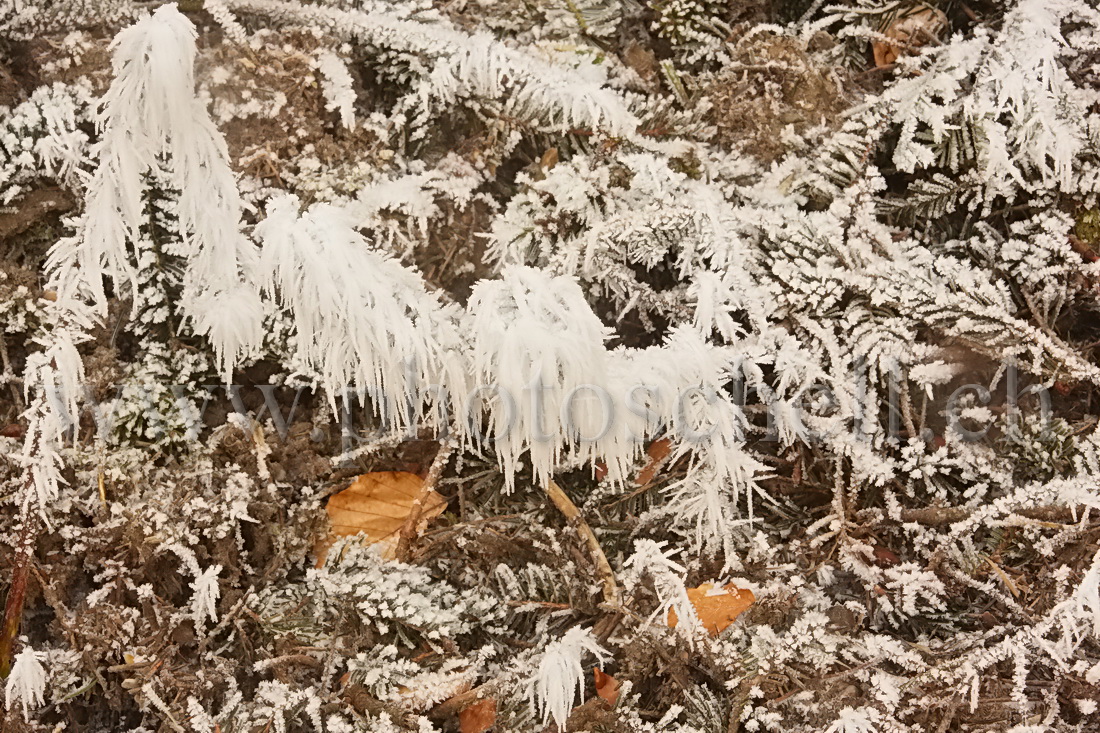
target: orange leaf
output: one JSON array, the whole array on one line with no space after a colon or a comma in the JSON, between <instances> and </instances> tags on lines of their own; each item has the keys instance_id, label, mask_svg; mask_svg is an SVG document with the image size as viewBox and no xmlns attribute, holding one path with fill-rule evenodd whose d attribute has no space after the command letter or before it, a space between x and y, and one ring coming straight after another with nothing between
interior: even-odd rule
<instances>
[{"instance_id":1,"label":"orange leaf","mask_svg":"<svg viewBox=\"0 0 1100 733\"><path fill-rule=\"evenodd\" d=\"M490 698L485 698L471 704L460 711L458 716L460 733L483 733L491 729L495 722L496 714L496 701Z\"/></svg>"},{"instance_id":2,"label":"orange leaf","mask_svg":"<svg viewBox=\"0 0 1100 733\"><path fill-rule=\"evenodd\" d=\"M328 549L338 537L365 534L367 543L382 544L383 556L392 559L395 555L401 534L414 535L433 518L438 516L446 509L446 502L441 495L426 487L423 480L414 474L405 472L374 472L361 475L346 489L330 497L326 509L331 521L331 533L316 544L315 549L319 566L323 563Z\"/></svg>"},{"instance_id":3,"label":"orange leaf","mask_svg":"<svg viewBox=\"0 0 1100 733\"><path fill-rule=\"evenodd\" d=\"M559 161L559 153L557 147L552 147L545 151L540 160L540 166L545 170L551 170Z\"/></svg>"},{"instance_id":4,"label":"orange leaf","mask_svg":"<svg viewBox=\"0 0 1100 733\"><path fill-rule=\"evenodd\" d=\"M686 589L687 595L699 618L711 636L716 636L733 622L742 613L755 602L755 595L747 589L739 589L731 584L719 589L711 583L705 583L695 588ZM675 628L679 622L674 609L670 609L667 621L669 627Z\"/></svg>"},{"instance_id":5,"label":"orange leaf","mask_svg":"<svg viewBox=\"0 0 1100 733\"><path fill-rule=\"evenodd\" d=\"M889 43L881 42L872 42L872 49L874 61L877 68L883 68L889 66L894 63L898 55L898 49Z\"/></svg>"},{"instance_id":6,"label":"orange leaf","mask_svg":"<svg viewBox=\"0 0 1100 733\"><path fill-rule=\"evenodd\" d=\"M878 41L871 43L876 66L880 68L894 63L901 54L911 52L937 39L948 26L947 16L937 8L924 7L915 11L898 16L881 32L890 41Z\"/></svg>"},{"instance_id":7,"label":"orange leaf","mask_svg":"<svg viewBox=\"0 0 1100 733\"><path fill-rule=\"evenodd\" d=\"M647 448L646 452L650 459L646 466L640 471L635 480L635 483L640 486L648 485L656 476L664 461L671 452L671 442L666 438L662 438L652 442Z\"/></svg>"},{"instance_id":8,"label":"orange leaf","mask_svg":"<svg viewBox=\"0 0 1100 733\"><path fill-rule=\"evenodd\" d=\"M614 706L619 696L621 683L612 676L605 673L598 668L593 668L594 681L597 695L606 701L612 706Z\"/></svg>"}]
</instances>

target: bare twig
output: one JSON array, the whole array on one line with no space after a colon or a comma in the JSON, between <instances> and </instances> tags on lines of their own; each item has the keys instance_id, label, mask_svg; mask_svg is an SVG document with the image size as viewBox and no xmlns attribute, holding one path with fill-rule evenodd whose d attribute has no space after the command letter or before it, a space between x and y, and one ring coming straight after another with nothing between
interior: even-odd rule
<instances>
[{"instance_id":1,"label":"bare twig","mask_svg":"<svg viewBox=\"0 0 1100 733\"><path fill-rule=\"evenodd\" d=\"M33 561L32 554L37 535L39 521L37 515L24 508L12 576L5 604L3 623L0 629L0 680L8 676L13 655L15 642L21 623L31 565Z\"/></svg>"},{"instance_id":2,"label":"bare twig","mask_svg":"<svg viewBox=\"0 0 1100 733\"><path fill-rule=\"evenodd\" d=\"M612 569L595 535L576 506L555 481L551 479L547 483L545 489L548 496L557 508L576 529L584 540L591 554L603 587L604 600L609 605L616 608L621 607L621 595Z\"/></svg>"},{"instance_id":3,"label":"bare twig","mask_svg":"<svg viewBox=\"0 0 1100 733\"><path fill-rule=\"evenodd\" d=\"M942 526L956 523L970 517L975 510L962 507L927 507L916 509L906 509L901 512L900 522L905 523L914 523L929 526ZM1048 524L1059 522L1071 521L1075 514L1074 507L1063 505L1049 505L1017 509L1012 513L1033 521ZM867 515L866 510L860 513L861 522ZM889 521L880 517L879 521ZM1080 516L1081 511L1075 513Z\"/></svg>"}]
</instances>

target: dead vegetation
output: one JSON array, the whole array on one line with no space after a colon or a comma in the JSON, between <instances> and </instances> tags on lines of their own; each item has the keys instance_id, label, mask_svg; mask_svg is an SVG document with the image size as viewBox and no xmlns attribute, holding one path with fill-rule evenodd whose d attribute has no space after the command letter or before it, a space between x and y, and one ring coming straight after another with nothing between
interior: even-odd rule
<instances>
[{"instance_id":1,"label":"dead vegetation","mask_svg":"<svg viewBox=\"0 0 1100 733\"><path fill-rule=\"evenodd\" d=\"M352 709L362 716L388 714L397 725L413 725L410 707L380 698L350 673L332 680L333 658L365 654L394 639L404 644L402 654L432 669L443 669L448 652L488 643L467 629L444 636L400 620L384 630L349 597L320 609L314 548L328 533L325 501L362 473L397 470L427 476L441 447L436 440L413 438L340 460L346 438L323 398L308 392L286 435L226 423L230 408L215 404L205 418L210 444L196 455L94 445L92 420L82 423L84 441L68 455L71 492L35 551L23 629L30 646L66 639L72 674L57 684L68 693L43 713L43 724L93 731L137 729L155 708L163 731L185 729L189 698L217 710L238 692L251 699L265 681L330 689L320 712ZM675 538L646 514L661 493L685 474L691 458L663 462L625 495L612 495L591 471L577 470L560 477L576 505L565 512L544 495L509 496L492 457L454 455L441 462L436 489L447 503L439 518L403 545L400 558L447 585L471 627L481 602L514 611L492 628L493 642L517 655L531 652L533 633L555 634L571 626L591 627L599 640L625 638L609 672L638 696L642 718L654 724L671 705L683 706L701 731L737 731L747 703L776 711L802 696L823 702L807 715L824 726L846 708L873 701L876 691L856 665L824 675L796 656L768 672L753 673L758 660L688 648L666 629L646 624L658 601L649 579L632 590L629 605L607 584L611 564L623 563L639 530L658 538ZM208 28L197 73L245 187L292 189L304 196L352 196L395 156L370 130L342 128L325 102L310 55L320 41L309 33L269 30L258 47L239 47ZM769 165L781 160L797 138L805 143L835 130L863 84L820 64L816 55L834 41L824 34L808 42L761 32L729 44L734 61L719 73L700 77L714 143ZM1035 619L1048 611L1058 585L1052 566L1080 578L1100 541L1100 529L1079 520L1072 507L1039 506L1020 510L1022 518L1070 532L1043 558L1019 539L1023 528L976 534L974 541L989 562L947 589L951 606L912 623L904 641L918 657L933 656L924 643L960 632L979 635L1012 615ZM764 584L770 563L785 563L808 579L833 559L841 540L814 543L805 528L831 512L840 475L816 448L800 445L781 452L759 443L771 470L763 485L781 500L771 516L790 546L770 560L746 559L742 577ZM45 183L0 211L0 305L43 297L36 271L75 203L72 194ZM460 208L448 202L429 228L426 246L404 253L431 284L462 304L474 283L490 274L484 236L497 212L483 199ZM9 48L0 72L0 105L17 101L37 85L87 77L99 92L108 82L106 36L92 34L74 65L53 65L63 41L53 38ZM849 535L874 548L870 564L883 568L920 560L901 524L943 527L968 519L971 510L937 505L902 510L899 522L885 518L873 495L851 509ZM981 704L972 708L956 696L911 716L915 724L938 730L1003 730L1021 719L1010 661L983 680ZM423 143L434 162L450 151L502 173L492 185L513 188L517 171L539 171L549 151L523 148L505 160L492 159L502 133L471 117ZM118 335L127 318L120 302L82 351L95 399L106 400L137 350ZM842 633L872 625L887 613L880 594L865 592L853 574L836 577L825 627ZM7 498L16 479L21 400L13 381L0 390L0 483ZM793 592L768 594L744 613L739 623L787 632L809 616ZM659 69L669 50L649 37L611 44L622 63L653 89L668 83ZM226 590L217 603L219 620L200 630L191 611L190 565L219 568ZM1069 725L1086 720L1069 702L1095 695L1096 687L1076 671L1061 680L1029 680L1034 698L1062 700ZM567 729L631 733L607 701L597 696L572 710ZM495 731L541 731L519 696L500 696ZM21 329L0 328L5 372L22 373L34 322ZM471 689L418 708L447 731L456 731ZM260 413L263 399L249 390L280 370L262 359L244 376L247 409ZM686 571L691 586L722 575L721 562L703 557ZM659 341L652 326L628 320L620 330L641 344ZM12 707L3 716L3 731L40 731ZM361 104L371 106L369 68L353 62ZM0 588L10 576L15 556L6 542L0 552ZM976 594L974 583L996 586L1005 602L992 603ZM16 514L0 511L0 536L16 536ZM369 425L353 436L365 444L374 439ZM475 689L499 694L492 679ZM270 723L238 730L267 733ZM1092 400L1091 389L1066 402ZM301 720L287 730L310 730Z\"/></svg>"}]
</instances>

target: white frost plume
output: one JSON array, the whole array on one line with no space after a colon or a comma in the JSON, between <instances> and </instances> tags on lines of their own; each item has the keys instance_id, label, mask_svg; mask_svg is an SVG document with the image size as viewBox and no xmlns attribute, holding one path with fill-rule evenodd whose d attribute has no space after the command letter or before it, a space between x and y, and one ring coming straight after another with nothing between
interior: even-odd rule
<instances>
[{"instance_id":1,"label":"white frost plume","mask_svg":"<svg viewBox=\"0 0 1100 733\"><path fill-rule=\"evenodd\" d=\"M5 688L6 702L6 709L10 711L16 699L21 702L25 718L30 709L44 705L44 694L47 678L46 671L41 662L46 653L37 651L26 645L14 659Z\"/></svg>"},{"instance_id":2,"label":"white frost plume","mask_svg":"<svg viewBox=\"0 0 1100 733\"><path fill-rule=\"evenodd\" d=\"M488 436L494 445L508 485L511 489L522 454L529 450L537 482L543 485L566 456L589 460L601 454L597 439L614 426L614 407L607 402L607 353L604 344L609 332L591 309L575 279L527 267L507 267L498 281L482 281L475 286L466 310L472 333L474 378L484 394L476 395L489 404ZM608 464L613 477L619 464ZM470 424L471 433L479 433L477 424Z\"/></svg>"},{"instance_id":3,"label":"white frost plume","mask_svg":"<svg viewBox=\"0 0 1100 733\"><path fill-rule=\"evenodd\" d=\"M348 211L330 204L316 204L300 214L297 197L287 195L271 200L267 217L254 230L264 247L260 266L262 286L290 312L297 334L294 341L295 359L317 379L333 400L349 385L371 396L375 409L399 429L418 423L426 401L437 408L445 404L445 391L462 391L466 373L462 346L455 326L456 308L443 305L437 295L429 292L420 276L373 246L355 229ZM430 385L440 386L434 394L427 394Z\"/></svg>"},{"instance_id":4,"label":"white frost plume","mask_svg":"<svg viewBox=\"0 0 1100 733\"><path fill-rule=\"evenodd\" d=\"M684 581L685 568L671 559L678 551L665 551L666 543L645 539L635 541L635 551L624 563L623 584L628 588L635 585L645 576L649 577L658 598L658 607L650 618L661 616L663 620L668 618L670 610L674 611L679 622L676 628L692 643L694 639L692 631L698 627L698 615L688 596Z\"/></svg>"},{"instance_id":5,"label":"white frost plume","mask_svg":"<svg viewBox=\"0 0 1100 733\"><path fill-rule=\"evenodd\" d=\"M727 348L710 345L691 328L682 327L674 330L663 346L637 350L619 350L612 353L613 393L628 395L627 425L630 434L654 437L661 430L674 446L671 461L690 455L692 464L685 478L667 488L671 496L670 513L682 527L693 531L697 545L721 543L731 528L742 521L739 505L743 500L750 520L753 514L753 496L762 492L756 481L767 469L748 452L744 440L746 418L727 388L732 379L730 363L736 354Z\"/></svg>"},{"instance_id":6,"label":"white frost plume","mask_svg":"<svg viewBox=\"0 0 1100 733\"><path fill-rule=\"evenodd\" d=\"M257 344L262 337L258 303L257 293L239 288L254 266L256 250L241 232L241 202L225 142L195 91L194 69L196 29L171 3L120 32L112 44L114 79L105 96L99 121L101 139L96 149L98 167L86 190L85 211L76 236L59 243L51 253L50 270L70 273L77 268L99 313L106 314L107 298L103 280L105 276L136 291L141 287L132 251L147 220L144 198L148 187L145 174L164 166L169 185L179 192L174 205L183 240L181 253L186 261L181 309L195 320L197 332L210 334L225 373L245 347ZM221 325L225 319L235 322L231 329Z\"/></svg>"},{"instance_id":7,"label":"white frost plume","mask_svg":"<svg viewBox=\"0 0 1100 733\"><path fill-rule=\"evenodd\" d=\"M532 682L530 698L544 724L552 717L560 730L564 730L566 721L578 697L583 701L584 681L582 659L586 652L591 653L602 663L611 657L598 643L590 630L574 626L562 638L547 645Z\"/></svg>"},{"instance_id":8,"label":"white frost plume","mask_svg":"<svg viewBox=\"0 0 1100 733\"><path fill-rule=\"evenodd\" d=\"M338 111L342 123L345 128L351 129L355 127L355 108L356 96L353 86L353 80L344 61L332 51L323 48L315 56L315 67L321 74L321 87L326 103L326 111Z\"/></svg>"},{"instance_id":9,"label":"white frost plume","mask_svg":"<svg viewBox=\"0 0 1100 733\"><path fill-rule=\"evenodd\" d=\"M216 564L197 575L191 586L194 591L191 602L193 617L197 625L201 625L207 618L212 622L217 622L217 614L216 605L220 595L220 589L218 581L218 576L222 569L222 565Z\"/></svg>"},{"instance_id":10,"label":"white frost plume","mask_svg":"<svg viewBox=\"0 0 1100 733\"><path fill-rule=\"evenodd\" d=\"M1091 620L1094 637L1100 638L1100 550L1094 557L1090 568L1086 574L1076 592L1075 597L1079 613L1083 616Z\"/></svg>"},{"instance_id":11,"label":"white frost plume","mask_svg":"<svg viewBox=\"0 0 1100 733\"><path fill-rule=\"evenodd\" d=\"M844 708L837 719L830 725L825 733L878 733L882 728L882 714L877 710L868 706L853 708L849 706Z\"/></svg>"}]
</instances>

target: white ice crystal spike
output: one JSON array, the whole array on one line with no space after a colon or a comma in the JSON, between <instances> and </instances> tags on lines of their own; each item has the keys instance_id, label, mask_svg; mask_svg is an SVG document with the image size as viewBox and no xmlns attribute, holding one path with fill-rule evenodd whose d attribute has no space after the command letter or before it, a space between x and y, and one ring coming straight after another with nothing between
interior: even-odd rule
<instances>
[{"instance_id":1,"label":"white ice crystal spike","mask_svg":"<svg viewBox=\"0 0 1100 733\"><path fill-rule=\"evenodd\" d=\"M434 423L448 393L461 395L466 377L462 345L455 325L456 309L442 304L417 275L386 254L374 249L354 228L348 211L330 204L317 204L299 215L297 198L287 195L271 200L267 216L254 230L263 247L260 269L262 287L288 310L298 335L294 341L297 361L304 365L334 401L348 387L369 395L376 409L396 429L405 429L423 419Z\"/></svg>"},{"instance_id":2,"label":"white ice crystal spike","mask_svg":"<svg viewBox=\"0 0 1100 733\"><path fill-rule=\"evenodd\" d=\"M24 372L24 393L29 405L23 416L28 426L20 461L25 470L27 490L20 493L21 508L25 511L34 510L50 527L49 509L59 495L60 486L65 483L62 473L63 461L59 451L64 447L66 435L76 423L84 381L84 367L76 345L87 339L83 331L90 326L89 314L82 312L80 301L66 299L58 302L51 309L56 325L49 338L41 338L38 343L45 349L28 357Z\"/></svg>"},{"instance_id":3,"label":"white ice crystal spike","mask_svg":"<svg viewBox=\"0 0 1100 733\"><path fill-rule=\"evenodd\" d=\"M690 455L692 459L687 475L666 489L670 497L668 512L676 525L688 530L699 546L720 543L745 514L752 518L754 496L763 493L756 481L767 473L764 466L747 451L744 441L746 419L728 387L738 352L710 345L692 328L675 329L663 346L639 350L617 350L612 353L612 394L625 395L628 403L618 414L621 434L610 433L604 444L622 445L617 451L607 450L609 471L612 457L630 457L629 447L637 447L637 436L663 434L674 444L673 459Z\"/></svg>"},{"instance_id":4,"label":"white ice crystal spike","mask_svg":"<svg viewBox=\"0 0 1100 733\"><path fill-rule=\"evenodd\" d=\"M872 707L865 707L853 708L849 706L841 710L839 717L832 722L826 730L826 733L877 733L881 730L882 718L881 712Z\"/></svg>"},{"instance_id":5,"label":"white ice crystal spike","mask_svg":"<svg viewBox=\"0 0 1100 733\"><path fill-rule=\"evenodd\" d=\"M344 60L331 51L323 49L315 55L315 64L322 77L321 84L326 103L326 110L338 112L342 125L347 129L355 128L355 110L356 96L353 86L353 80Z\"/></svg>"},{"instance_id":6,"label":"white ice crystal spike","mask_svg":"<svg viewBox=\"0 0 1100 733\"><path fill-rule=\"evenodd\" d=\"M11 710L14 703L20 701L25 719L31 709L41 707L44 703L44 696L47 679L47 673L42 663L46 653L37 651L29 646L25 646L14 658L5 687L6 703L6 710Z\"/></svg>"},{"instance_id":7,"label":"white ice crystal spike","mask_svg":"<svg viewBox=\"0 0 1100 733\"><path fill-rule=\"evenodd\" d=\"M216 607L220 594L220 589L218 577L223 567L219 564L209 567L195 578L191 585L193 592L191 603L192 613L197 625L202 625L206 620L217 622L217 612Z\"/></svg>"},{"instance_id":8,"label":"white ice crystal spike","mask_svg":"<svg viewBox=\"0 0 1100 733\"><path fill-rule=\"evenodd\" d=\"M672 506L677 520L690 528L700 544L720 538L741 513L737 503L744 501L749 508L764 468L743 449L744 416L725 388L731 377L728 353L712 346L691 329L676 329L662 348L607 351L604 345L608 332L588 304L575 280L529 267L504 267L499 281L483 281L475 287L468 304L466 322L472 332L474 383L488 386L489 435L510 489L522 455L529 453L537 483L543 483L566 461L604 461L610 480L624 482L647 440L662 432L675 444L677 456L692 454L695 462L685 479L672 487Z\"/></svg>"},{"instance_id":9,"label":"white ice crystal spike","mask_svg":"<svg viewBox=\"0 0 1100 733\"><path fill-rule=\"evenodd\" d=\"M195 27L170 3L119 33L111 47L115 77L104 98L99 122L98 167L87 188L84 213L74 239L60 243L50 252L51 271L77 273L100 314L106 311L105 277L136 291L141 286L132 252L145 221L143 197L147 188L146 175L163 164L168 182L178 193L174 208L183 242L184 272L180 311L194 319L197 331L211 336L226 376L239 354L257 345L262 336L257 305L237 292L254 267L256 250L241 232L241 203L224 141L194 90Z\"/></svg>"},{"instance_id":10,"label":"white ice crystal spike","mask_svg":"<svg viewBox=\"0 0 1100 733\"><path fill-rule=\"evenodd\" d=\"M566 455L588 460L601 454L602 435L609 426L607 403L601 400L608 392L608 356L604 344L609 333L588 305L578 284L572 278L552 276L535 268L511 267L504 270L500 280L477 283L466 309L466 321L472 336L474 381L486 393L480 396L488 404L489 422L488 432L511 489L521 455L529 450L537 482L545 483ZM469 424L471 434L477 439L480 426Z\"/></svg>"},{"instance_id":11,"label":"white ice crystal spike","mask_svg":"<svg viewBox=\"0 0 1100 733\"><path fill-rule=\"evenodd\" d=\"M582 661L586 653L592 653L602 664L610 659L610 654L600 646L590 630L574 626L559 639L547 645L531 681L530 700L545 725L552 717L560 730L564 730L569 714L579 699L583 701L585 681Z\"/></svg>"},{"instance_id":12,"label":"white ice crystal spike","mask_svg":"<svg viewBox=\"0 0 1100 733\"><path fill-rule=\"evenodd\" d=\"M634 553L624 562L623 584L629 589L636 585L644 576L649 578L657 595L658 606L649 620L660 618L663 625L672 610L678 619L677 630L685 637L689 644L694 644L699 619L695 608L687 594L685 583L686 572L683 566L671 560L678 551L674 550L664 551L667 543L645 539L635 541Z\"/></svg>"}]
</instances>

